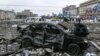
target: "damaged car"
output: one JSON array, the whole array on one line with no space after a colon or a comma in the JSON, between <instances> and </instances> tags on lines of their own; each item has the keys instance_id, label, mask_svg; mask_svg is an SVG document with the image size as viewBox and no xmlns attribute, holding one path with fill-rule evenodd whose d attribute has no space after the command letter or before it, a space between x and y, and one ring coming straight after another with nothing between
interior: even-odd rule
<instances>
[{"instance_id":1,"label":"damaged car","mask_svg":"<svg viewBox=\"0 0 100 56\"><path fill-rule=\"evenodd\" d=\"M69 30L68 25L67 27L60 23L59 24L44 22L36 22L38 23L33 23L26 27L22 29L20 27L18 30L20 33L20 37L22 41L21 40L21 44L20 48L34 47L35 48L39 47L46 48L44 47L51 48L53 47L53 51L56 52L62 51L63 53L63 51L66 52L71 55L75 55L82 54L84 50L86 50L88 47L88 42L84 41L84 40L89 33L88 32L87 28L84 24L78 23L74 25L74 29L73 30ZM65 25L67 25L66 23Z\"/></svg>"}]
</instances>

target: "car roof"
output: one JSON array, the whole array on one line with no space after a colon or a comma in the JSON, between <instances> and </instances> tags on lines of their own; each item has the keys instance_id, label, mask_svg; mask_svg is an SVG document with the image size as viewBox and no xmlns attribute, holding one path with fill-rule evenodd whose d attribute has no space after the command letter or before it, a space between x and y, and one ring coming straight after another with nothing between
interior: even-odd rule
<instances>
[{"instance_id":1,"label":"car roof","mask_svg":"<svg viewBox=\"0 0 100 56\"><path fill-rule=\"evenodd\" d=\"M48 24L57 25L59 23L49 22L35 22L30 24Z\"/></svg>"},{"instance_id":2,"label":"car roof","mask_svg":"<svg viewBox=\"0 0 100 56\"><path fill-rule=\"evenodd\" d=\"M66 33L64 29L59 26L59 23L55 23L49 22L35 22L30 24L28 24L30 25L25 28L32 26L33 25L43 24L47 24L56 26L59 30L65 33Z\"/></svg>"}]
</instances>

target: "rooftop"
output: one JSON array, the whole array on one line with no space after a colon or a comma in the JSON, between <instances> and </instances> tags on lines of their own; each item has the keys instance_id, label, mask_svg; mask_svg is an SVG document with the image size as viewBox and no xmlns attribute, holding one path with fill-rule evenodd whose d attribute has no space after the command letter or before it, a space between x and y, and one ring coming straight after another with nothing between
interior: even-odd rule
<instances>
[{"instance_id":1,"label":"rooftop","mask_svg":"<svg viewBox=\"0 0 100 56\"><path fill-rule=\"evenodd\" d=\"M14 13L13 9L12 11L6 10L1 10L0 8L0 12L9 12Z\"/></svg>"},{"instance_id":2,"label":"rooftop","mask_svg":"<svg viewBox=\"0 0 100 56\"><path fill-rule=\"evenodd\" d=\"M85 6L93 4L100 2L100 0L89 0L85 2L80 4L81 8L83 6Z\"/></svg>"}]
</instances>

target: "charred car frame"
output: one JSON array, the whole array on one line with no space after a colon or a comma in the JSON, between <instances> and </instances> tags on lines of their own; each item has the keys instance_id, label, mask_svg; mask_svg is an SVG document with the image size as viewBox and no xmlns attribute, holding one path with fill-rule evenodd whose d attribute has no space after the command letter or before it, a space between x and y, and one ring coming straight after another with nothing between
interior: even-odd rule
<instances>
[{"instance_id":1,"label":"charred car frame","mask_svg":"<svg viewBox=\"0 0 100 56\"><path fill-rule=\"evenodd\" d=\"M60 24L49 23L45 22L40 22L38 23L33 23L26 27L22 29L23 28L18 27L18 31L20 32L20 38L22 39L21 44L21 48L24 48L32 46L33 47L37 47L35 48L39 47L43 47L43 48L47 47L51 48L53 45L54 49L55 52L60 51L64 51L72 55L78 54L82 54L84 50L86 50L88 47L88 43L83 40L85 39L84 36L85 38L88 34L88 31L86 26L83 24L79 23L75 24L75 28L74 31L73 31L70 33L69 33L65 31L69 29Z\"/></svg>"}]
</instances>

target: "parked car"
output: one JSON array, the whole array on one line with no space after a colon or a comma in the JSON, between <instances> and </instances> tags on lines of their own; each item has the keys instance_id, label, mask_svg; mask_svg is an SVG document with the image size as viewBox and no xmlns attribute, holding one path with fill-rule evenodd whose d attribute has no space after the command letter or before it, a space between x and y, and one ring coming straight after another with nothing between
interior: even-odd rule
<instances>
[{"instance_id":1,"label":"parked car","mask_svg":"<svg viewBox=\"0 0 100 56\"><path fill-rule=\"evenodd\" d=\"M41 17L29 17L24 20L26 23L36 22L39 22L44 21Z\"/></svg>"},{"instance_id":2,"label":"parked car","mask_svg":"<svg viewBox=\"0 0 100 56\"><path fill-rule=\"evenodd\" d=\"M84 50L86 50L88 47L88 41L87 43L85 39L84 41L85 38L81 37L84 36L82 34L84 33L80 34L83 36L79 36L81 35L78 36L78 34L73 34L75 33L73 32L74 33L70 32L65 31L70 29L66 28L69 26L65 27L61 24L57 24L45 22L36 22L38 23L33 23L28 26L20 31L22 33L20 37L22 40L21 44L21 48L32 47L30 46L35 47L54 47L54 51L56 52L57 51L64 51L72 55L78 54L82 54ZM82 28L84 30L83 28L86 28L87 30L86 26L84 27L83 25ZM78 31L76 31L77 33L78 33ZM80 33L82 32L79 32L79 35ZM78 26L78 24L76 25ZM80 23L79 25L81 25ZM77 30L76 28L78 27L75 28Z\"/></svg>"}]
</instances>

